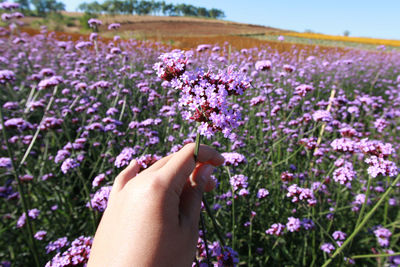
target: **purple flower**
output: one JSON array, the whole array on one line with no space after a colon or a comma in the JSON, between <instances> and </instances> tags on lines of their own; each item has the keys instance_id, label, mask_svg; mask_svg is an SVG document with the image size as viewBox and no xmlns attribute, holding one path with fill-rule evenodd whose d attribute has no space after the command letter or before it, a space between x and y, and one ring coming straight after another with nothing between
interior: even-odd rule
<instances>
[{"instance_id":1,"label":"purple flower","mask_svg":"<svg viewBox=\"0 0 400 267\"><path fill-rule=\"evenodd\" d=\"M286 225L286 229L287 227L288 231L292 232L299 231L301 226L301 224L300 219L292 217L290 217L289 216L288 221Z\"/></svg>"},{"instance_id":2,"label":"purple flower","mask_svg":"<svg viewBox=\"0 0 400 267\"><path fill-rule=\"evenodd\" d=\"M305 230L309 230L314 228L314 221L313 223L312 219L304 218L301 221L301 225Z\"/></svg>"},{"instance_id":3,"label":"purple flower","mask_svg":"<svg viewBox=\"0 0 400 267\"><path fill-rule=\"evenodd\" d=\"M347 235L345 235L347 234L341 231L335 231L334 233L333 231L332 237L336 240L345 240Z\"/></svg>"},{"instance_id":4,"label":"purple flower","mask_svg":"<svg viewBox=\"0 0 400 267\"><path fill-rule=\"evenodd\" d=\"M313 206L316 204L316 200L313 193L313 190L312 190L308 188L302 188L297 186L297 184L292 184L294 185L289 186L287 190L288 190L287 197L292 197L292 202L294 203L299 202L302 200L307 202L309 206Z\"/></svg>"},{"instance_id":5,"label":"purple flower","mask_svg":"<svg viewBox=\"0 0 400 267\"><path fill-rule=\"evenodd\" d=\"M60 76L51 76L53 77L47 78L39 82L38 87L39 90L42 90L56 86L64 82L63 78Z\"/></svg>"},{"instance_id":6,"label":"purple flower","mask_svg":"<svg viewBox=\"0 0 400 267\"><path fill-rule=\"evenodd\" d=\"M47 234L47 232L43 230L39 230L41 231L37 231L34 236L35 239L39 240L43 240L43 239Z\"/></svg>"},{"instance_id":7,"label":"purple flower","mask_svg":"<svg viewBox=\"0 0 400 267\"><path fill-rule=\"evenodd\" d=\"M209 44L201 44L197 46L196 51L198 52L202 52L208 50L210 50L212 46Z\"/></svg>"},{"instance_id":8,"label":"purple flower","mask_svg":"<svg viewBox=\"0 0 400 267\"><path fill-rule=\"evenodd\" d=\"M121 152L116 158L114 165L118 168L120 168L126 166L130 163L133 158L133 156L137 153L135 149L130 147L125 147Z\"/></svg>"},{"instance_id":9,"label":"purple flower","mask_svg":"<svg viewBox=\"0 0 400 267\"><path fill-rule=\"evenodd\" d=\"M380 133L382 133L384 130L389 124L385 119L380 119L382 118L378 119L374 122L374 128L376 128L376 130Z\"/></svg>"},{"instance_id":10,"label":"purple flower","mask_svg":"<svg viewBox=\"0 0 400 267\"><path fill-rule=\"evenodd\" d=\"M240 110L234 105L228 101L227 97L233 95L242 95L246 89L250 87L250 80L241 73L234 70L233 66L228 67L225 71L220 70L217 74L207 71L199 70L195 73L189 72L185 72L186 68L187 59L183 52L179 50L174 50L173 52L161 55L160 57L163 61L155 64L154 67L159 77L165 80L170 81L173 87L180 92L179 106L183 108L182 114L185 120L195 121L200 124L197 129L200 134L209 138L219 131L223 133L225 138L235 141L236 135L231 131L239 126L238 122L241 118Z\"/></svg>"},{"instance_id":11,"label":"purple flower","mask_svg":"<svg viewBox=\"0 0 400 267\"><path fill-rule=\"evenodd\" d=\"M16 80L16 77L13 71L7 70L0 70L0 84L4 84L8 82L12 82Z\"/></svg>"},{"instance_id":12,"label":"purple flower","mask_svg":"<svg viewBox=\"0 0 400 267\"><path fill-rule=\"evenodd\" d=\"M295 94L296 94L302 97L305 97L307 93L313 91L314 89L312 85L303 84L298 86L295 89Z\"/></svg>"},{"instance_id":13,"label":"purple flower","mask_svg":"<svg viewBox=\"0 0 400 267\"><path fill-rule=\"evenodd\" d=\"M3 2L5 3L0 3L0 8L1 8L8 10L17 9L21 6L20 5L19 3L7 2Z\"/></svg>"},{"instance_id":14,"label":"purple flower","mask_svg":"<svg viewBox=\"0 0 400 267\"><path fill-rule=\"evenodd\" d=\"M248 184L247 179L248 181L248 177L241 174L237 175L235 175L230 178L230 183L234 191L235 191L241 188L247 188Z\"/></svg>"},{"instance_id":15,"label":"purple flower","mask_svg":"<svg viewBox=\"0 0 400 267\"><path fill-rule=\"evenodd\" d=\"M104 212L107 206L109 195L111 191L112 187L113 186L105 186L103 187L102 187L97 191L96 192L90 201L90 205L89 203L87 203L87 207L90 207L100 212Z\"/></svg>"},{"instance_id":16,"label":"purple flower","mask_svg":"<svg viewBox=\"0 0 400 267\"><path fill-rule=\"evenodd\" d=\"M385 158L389 156L394 153L394 150L391 143L383 143L379 141L375 140L368 140L368 138L364 138L366 139L363 139L358 142L358 146L361 151L362 152L369 155L372 155L380 157Z\"/></svg>"},{"instance_id":17,"label":"purple flower","mask_svg":"<svg viewBox=\"0 0 400 267\"><path fill-rule=\"evenodd\" d=\"M12 162L10 158L6 157L0 157L0 168L7 168L7 169L12 167Z\"/></svg>"},{"instance_id":18,"label":"purple flower","mask_svg":"<svg viewBox=\"0 0 400 267\"><path fill-rule=\"evenodd\" d=\"M90 27L94 28L102 25L102 21L99 20L94 18L92 18L88 20L88 23Z\"/></svg>"},{"instance_id":19,"label":"purple flower","mask_svg":"<svg viewBox=\"0 0 400 267\"><path fill-rule=\"evenodd\" d=\"M369 164L370 166L367 170L368 174L372 177L375 178L379 175L393 177L397 175L398 173L398 168L395 164L394 162L375 156L371 156L370 158L365 159L365 162Z\"/></svg>"},{"instance_id":20,"label":"purple flower","mask_svg":"<svg viewBox=\"0 0 400 267\"><path fill-rule=\"evenodd\" d=\"M339 168L334 171L333 174L333 178L335 182L339 182L340 184L345 185L352 181L356 176L356 172L353 170L353 166L352 163L345 161L343 165Z\"/></svg>"},{"instance_id":21,"label":"purple flower","mask_svg":"<svg viewBox=\"0 0 400 267\"><path fill-rule=\"evenodd\" d=\"M25 225L26 221L26 213L24 212L19 218L17 221L16 227L18 228L22 228Z\"/></svg>"},{"instance_id":22,"label":"purple flower","mask_svg":"<svg viewBox=\"0 0 400 267\"><path fill-rule=\"evenodd\" d=\"M113 23L108 26L108 30L114 30L119 29L121 25L118 23Z\"/></svg>"},{"instance_id":23,"label":"purple flower","mask_svg":"<svg viewBox=\"0 0 400 267\"><path fill-rule=\"evenodd\" d=\"M323 110L318 110L314 112L312 116L313 116L314 121L330 122L332 119L332 117L329 111Z\"/></svg>"},{"instance_id":24,"label":"purple flower","mask_svg":"<svg viewBox=\"0 0 400 267\"><path fill-rule=\"evenodd\" d=\"M277 223L273 224L270 228L266 230L266 234L271 235L279 236L282 235L285 228L285 225L284 225L280 223Z\"/></svg>"},{"instance_id":25,"label":"purple flower","mask_svg":"<svg viewBox=\"0 0 400 267\"><path fill-rule=\"evenodd\" d=\"M227 166L231 165L233 166L237 166L242 163L246 163L247 161L244 155L234 152L224 152L226 153L222 153L222 155L225 159L224 165Z\"/></svg>"},{"instance_id":26,"label":"purple flower","mask_svg":"<svg viewBox=\"0 0 400 267\"><path fill-rule=\"evenodd\" d=\"M28 129L33 129L33 126L28 122L21 118L11 118L13 119L9 119L4 122L4 125L6 128L17 129L22 131Z\"/></svg>"},{"instance_id":27,"label":"purple flower","mask_svg":"<svg viewBox=\"0 0 400 267\"><path fill-rule=\"evenodd\" d=\"M255 64L255 69L259 71L261 71L270 70L272 66L272 64L270 60L260 60L262 61L257 61Z\"/></svg>"},{"instance_id":28,"label":"purple flower","mask_svg":"<svg viewBox=\"0 0 400 267\"><path fill-rule=\"evenodd\" d=\"M379 226L375 231L374 229L374 233L378 240L378 243L381 245L379 246L385 247L389 246L389 239L392 234L389 230L383 227Z\"/></svg>"},{"instance_id":29,"label":"purple flower","mask_svg":"<svg viewBox=\"0 0 400 267\"><path fill-rule=\"evenodd\" d=\"M106 176L104 173L102 173L98 175L93 179L92 186L93 188L98 187L100 183L104 181Z\"/></svg>"},{"instance_id":30,"label":"purple flower","mask_svg":"<svg viewBox=\"0 0 400 267\"><path fill-rule=\"evenodd\" d=\"M91 47L93 44L92 42L88 41L82 41L78 42L75 46L76 49L81 50L85 48Z\"/></svg>"},{"instance_id":31,"label":"purple flower","mask_svg":"<svg viewBox=\"0 0 400 267\"><path fill-rule=\"evenodd\" d=\"M61 167L61 171L65 174L66 174L71 170L76 168L80 166L80 164L73 159L72 158L68 158L62 163Z\"/></svg>"},{"instance_id":32,"label":"purple flower","mask_svg":"<svg viewBox=\"0 0 400 267\"><path fill-rule=\"evenodd\" d=\"M160 62L156 63L153 68L157 73L159 77L165 80L170 81L173 79L178 77L184 73L186 69L186 65L188 60L191 56L191 52L186 52L179 50L174 50L169 53L166 53L159 56Z\"/></svg>"},{"instance_id":33,"label":"purple flower","mask_svg":"<svg viewBox=\"0 0 400 267\"><path fill-rule=\"evenodd\" d=\"M13 16L12 15L7 13L3 13L1 16L1 19L6 22L7 21L11 20Z\"/></svg>"},{"instance_id":34,"label":"purple flower","mask_svg":"<svg viewBox=\"0 0 400 267\"><path fill-rule=\"evenodd\" d=\"M162 157L157 155L147 154L145 155L143 155L138 158L136 158L137 163L141 166L141 170L145 169L149 167L157 161L161 159Z\"/></svg>"},{"instance_id":35,"label":"purple flower","mask_svg":"<svg viewBox=\"0 0 400 267\"><path fill-rule=\"evenodd\" d=\"M66 158L70 156L70 152L68 150L62 149L58 151L56 156L55 157L54 162L57 163L58 163L65 160Z\"/></svg>"},{"instance_id":36,"label":"purple flower","mask_svg":"<svg viewBox=\"0 0 400 267\"><path fill-rule=\"evenodd\" d=\"M335 249L334 245L333 245L330 243L325 243L321 245L320 249L326 253L330 254L330 253L334 251Z\"/></svg>"},{"instance_id":37,"label":"purple flower","mask_svg":"<svg viewBox=\"0 0 400 267\"><path fill-rule=\"evenodd\" d=\"M32 209L28 211L28 216L33 219L35 219L39 216L40 212L40 210L36 208Z\"/></svg>"},{"instance_id":38,"label":"purple flower","mask_svg":"<svg viewBox=\"0 0 400 267\"><path fill-rule=\"evenodd\" d=\"M88 261L93 240L93 238L91 237L80 236L71 243L71 247L69 247L66 251L61 254L60 252L55 255L50 261L46 263L45 267L53 267L82 266L86 266Z\"/></svg>"},{"instance_id":39,"label":"purple flower","mask_svg":"<svg viewBox=\"0 0 400 267\"><path fill-rule=\"evenodd\" d=\"M47 254L51 252L56 250L58 251L62 248L68 245L69 243L67 237L62 237L52 242L48 242L50 243L46 246L46 252Z\"/></svg>"},{"instance_id":40,"label":"purple flower","mask_svg":"<svg viewBox=\"0 0 400 267\"><path fill-rule=\"evenodd\" d=\"M260 188L257 193L257 198L261 199L264 198L269 195L269 191L268 190L264 188Z\"/></svg>"},{"instance_id":41,"label":"purple flower","mask_svg":"<svg viewBox=\"0 0 400 267\"><path fill-rule=\"evenodd\" d=\"M335 151L344 152L355 152L358 147L358 143L348 138L339 138L332 141L331 146Z\"/></svg>"}]
</instances>

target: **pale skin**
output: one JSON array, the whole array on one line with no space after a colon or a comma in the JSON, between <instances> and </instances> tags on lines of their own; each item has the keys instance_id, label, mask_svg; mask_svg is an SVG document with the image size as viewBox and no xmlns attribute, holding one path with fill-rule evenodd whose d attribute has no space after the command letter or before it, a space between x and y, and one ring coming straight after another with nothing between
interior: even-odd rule
<instances>
[{"instance_id":1,"label":"pale skin","mask_svg":"<svg viewBox=\"0 0 400 267\"><path fill-rule=\"evenodd\" d=\"M109 199L108 204L95 235L89 261L88 267L96 267L105 266L109 267L136 266L140 267L151 266L191 266L195 256L198 234L199 217L203 192L211 191L216 186L211 177L214 167L223 164L224 159L217 151L210 147L201 145L196 163L193 155L195 147L193 143L187 145L179 151L158 161L147 169L139 173L140 165L134 160L116 178Z\"/></svg>"}]
</instances>

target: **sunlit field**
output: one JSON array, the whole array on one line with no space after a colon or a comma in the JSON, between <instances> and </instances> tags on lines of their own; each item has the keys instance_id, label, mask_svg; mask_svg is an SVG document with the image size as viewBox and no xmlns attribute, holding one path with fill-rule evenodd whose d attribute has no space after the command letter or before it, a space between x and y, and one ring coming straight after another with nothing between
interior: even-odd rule
<instances>
[{"instance_id":1,"label":"sunlit field","mask_svg":"<svg viewBox=\"0 0 400 267\"><path fill-rule=\"evenodd\" d=\"M105 38L96 34L63 36L43 28L39 31L22 31L17 27L0 29L0 118L1 122L0 179L0 234L0 266L86 266L94 233L107 204L109 193L115 177L134 158L146 169L159 158L178 151L187 143L195 142L197 132L202 135L201 141L223 153L226 162L213 173L217 185L214 191L205 194L206 203L203 207L206 228L201 228L196 259L192 266L206 266L206 243L214 266L398 266L400 262L400 177L399 173L400 123L400 52L381 49L366 50L294 45L282 39L276 42L235 45L229 38L222 42L204 37L202 44L192 43L180 46L186 50L175 50L178 38L172 43L119 37ZM167 61L170 66L180 66L173 75L162 71ZM178 86L185 83L191 91L188 95Z\"/></svg>"}]
</instances>

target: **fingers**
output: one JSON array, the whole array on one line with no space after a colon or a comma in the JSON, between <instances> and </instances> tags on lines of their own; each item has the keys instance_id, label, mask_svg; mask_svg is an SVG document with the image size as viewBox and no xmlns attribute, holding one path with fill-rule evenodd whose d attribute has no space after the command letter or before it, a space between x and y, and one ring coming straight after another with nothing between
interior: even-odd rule
<instances>
[{"instance_id":1,"label":"fingers","mask_svg":"<svg viewBox=\"0 0 400 267\"><path fill-rule=\"evenodd\" d=\"M131 179L136 176L140 169L140 165L138 164L136 160L132 160L128 166L115 178L114 182L110 196L116 192L119 192L126 184Z\"/></svg>"},{"instance_id":2,"label":"fingers","mask_svg":"<svg viewBox=\"0 0 400 267\"><path fill-rule=\"evenodd\" d=\"M196 168L193 174L192 179L190 183L186 183L181 195L180 202L180 212L182 220L187 220L191 224L198 224L203 193L203 192L210 191L215 187L215 183L211 177L212 172L214 171L214 166L207 164L203 164Z\"/></svg>"},{"instance_id":3,"label":"fingers","mask_svg":"<svg viewBox=\"0 0 400 267\"><path fill-rule=\"evenodd\" d=\"M182 149L173 155L163 167L159 169L160 173L163 177L166 183L173 187L175 191L179 193L182 189L186 182L188 178L195 168L196 164L193 154L194 154L195 144L191 143L182 148ZM205 145L201 145L199 150L198 159L198 163L207 163L216 166L223 164L225 158L214 149Z\"/></svg>"},{"instance_id":4,"label":"fingers","mask_svg":"<svg viewBox=\"0 0 400 267\"><path fill-rule=\"evenodd\" d=\"M148 169L144 170L145 171L155 171L163 167L170 159L173 155L172 153L171 155L169 155L159 160L149 167Z\"/></svg>"}]
</instances>

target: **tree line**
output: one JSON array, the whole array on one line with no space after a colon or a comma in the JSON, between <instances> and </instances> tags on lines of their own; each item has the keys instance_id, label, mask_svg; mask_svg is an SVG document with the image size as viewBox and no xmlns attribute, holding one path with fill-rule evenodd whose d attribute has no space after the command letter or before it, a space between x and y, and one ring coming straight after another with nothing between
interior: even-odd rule
<instances>
[{"instance_id":1,"label":"tree line","mask_svg":"<svg viewBox=\"0 0 400 267\"><path fill-rule=\"evenodd\" d=\"M207 9L203 7L198 7L186 4L168 4L163 1L159 2L160 1L130 0L107 0L102 3L95 1L88 3L83 3L79 5L78 10L88 13L103 14L112 14L110 15L120 14L153 15L178 16L189 16L213 18L221 19L225 17L224 11L217 9Z\"/></svg>"},{"instance_id":2,"label":"tree line","mask_svg":"<svg viewBox=\"0 0 400 267\"><path fill-rule=\"evenodd\" d=\"M65 10L65 5L63 2L55 0L14 0L14 2L19 4L19 10L26 14L26 15L30 15L45 16L46 14L63 11ZM0 0L0 3L4 1Z\"/></svg>"}]
</instances>

